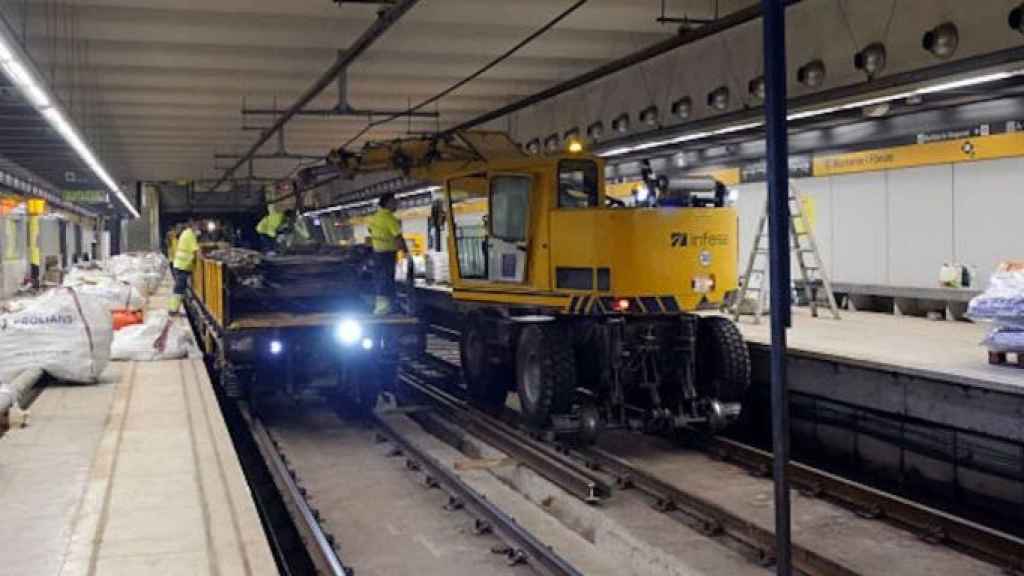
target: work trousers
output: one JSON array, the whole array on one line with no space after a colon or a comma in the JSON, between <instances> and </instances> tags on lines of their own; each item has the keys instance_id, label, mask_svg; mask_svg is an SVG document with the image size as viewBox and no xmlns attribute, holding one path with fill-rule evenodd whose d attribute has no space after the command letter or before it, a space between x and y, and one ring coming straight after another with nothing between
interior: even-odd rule
<instances>
[{"instance_id":1,"label":"work trousers","mask_svg":"<svg viewBox=\"0 0 1024 576\"><path fill-rule=\"evenodd\" d=\"M392 303L396 297L396 283L395 279L396 259L396 251L387 251L385 252L374 252L376 263L376 296L386 298Z\"/></svg>"},{"instance_id":2,"label":"work trousers","mask_svg":"<svg viewBox=\"0 0 1024 576\"><path fill-rule=\"evenodd\" d=\"M174 279L174 286L173 293L178 296L184 296L187 288L188 280L191 275L191 272L178 269L172 267L172 271Z\"/></svg>"}]
</instances>

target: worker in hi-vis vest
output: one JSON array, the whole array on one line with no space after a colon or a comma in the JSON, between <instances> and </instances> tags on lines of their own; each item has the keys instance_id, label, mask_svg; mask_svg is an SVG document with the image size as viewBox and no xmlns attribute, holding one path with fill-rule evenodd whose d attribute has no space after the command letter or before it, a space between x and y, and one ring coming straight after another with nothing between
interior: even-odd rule
<instances>
[{"instance_id":1,"label":"worker in hi-vis vest","mask_svg":"<svg viewBox=\"0 0 1024 576\"><path fill-rule=\"evenodd\" d=\"M394 213L398 202L392 194L385 194L379 200L379 206L369 223L371 240L377 266L375 315L384 315L392 313L392 304L396 296L395 272L397 251L400 250L409 254L402 232L401 223Z\"/></svg>"},{"instance_id":2,"label":"worker in hi-vis vest","mask_svg":"<svg viewBox=\"0 0 1024 576\"><path fill-rule=\"evenodd\" d=\"M285 214L278 211L274 205L270 204L268 207L268 212L258 223L255 230L258 234L260 251L269 252L274 250L276 246L276 239L278 231L285 219Z\"/></svg>"},{"instance_id":3,"label":"worker in hi-vis vest","mask_svg":"<svg viewBox=\"0 0 1024 576\"><path fill-rule=\"evenodd\" d=\"M175 251L172 266L172 271L174 278L174 291L167 308L172 315L180 312L180 308L196 259L196 254L199 249L198 239L199 227L198 221L192 219L187 222L178 237L175 246Z\"/></svg>"},{"instance_id":4,"label":"worker in hi-vis vest","mask_svg":"<svg viewBox=\"0 0 1024 576\"><path fill-rule=\"evenodd\" d=\"M41 271L42 261L41 250L39 245L40 217L37 215L30 215L28 221L28 238L30 257L30 270L31 282L33 289L39 290L41 283Z\"/></svg>"}]
</instances>

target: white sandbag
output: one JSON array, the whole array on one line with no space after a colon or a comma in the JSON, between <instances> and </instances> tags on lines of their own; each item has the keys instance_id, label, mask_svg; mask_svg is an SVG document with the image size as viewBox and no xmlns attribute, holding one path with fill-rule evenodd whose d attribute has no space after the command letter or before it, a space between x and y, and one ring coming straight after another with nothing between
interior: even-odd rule
<instances>
[{"instance_id":1,"label":"white sandbag","mask_svg":"<svg viewBox=\"0 0 1024 576\"><path fill-rule=\"evenodd\" d=\"M98 283L102 281L115 281L115 275L109 271L95 267L74 266L64 275L63 286L68 287L73 287L85 283Z\"/></svg>"},{"instance_id":2,"label":"white sandbag","mask_svg":"<svg viewBox=\"0 0 1024 576\"><path fill-rule=\"evenodd\" d=\"M396 261L395 268L395 280L399 283L403 283L407 281L408 273L408 265L406 259L401 259Z\"/></svg>"},{"instance_id":3,"label":"white sandbag","mask_svg":"<svg viewBox=\"0 0 1024 576\"><path fill-rule=\"evenodd\" d=\"M179 359L188 356L191 343L191 335L178 322L164 314L154 314L144 323L125 327L115 333L111 350L111 360L122 360L151 361Z\"/></svg>"},{"instance_id":4,"label":"white sandbag","mask_svg":"<svg viewBox=\"0 0 1024 576\"><path fill-rule=\"evenodd\" d=\"M154 272L147 272L137 271L135 272L123 273L117 276L118 280L129 284L144 295L149 296L155 293L158 289L162 280L162 275Z\"/></svg>"},{"instance_id":5,"label":"white sandbag","mask_svg":"<svg viewBox=\"0 0 1024 576\"><path fill-rule=\"evenodd\" d=\"M107 306L110 311L117 310L141 310L145 305L145 299L140 291L130 284L110 279L102 279L95 282L84 281L73 286L79 294L85 294L99 299Z\"/></svg>"},{"instance_id":6,"label":"white sandbag","mask_svg":"<svg viewBox=\"0 0 1024 576\"><path fill-rule=\"evenodd\" d=\"M425 277L428 283L437 283L446 284L450 282L448 253L436 252L430 251L425 256Z\"/></svg>"},{"instance_id":7,"label":"white sandbag","mask_svg":"<svg viewBox=\"0 0 1024 576\"><path fill-rule=\"evenodd\" d=\"M27 368L38 367L57 379L84 383L95 382L108 363L113 332L111 314L106 305L96 297L79 293L73 288L59 288L47 292L35 298L10 302L0 307L0 380L8 381Z\"/></svg>"},{"instance_id":8,"label":"white sandbag","mask_svg":"<svg viewBox=\"0 0 1024 576\"><path fill-rule=\"evenodd\" d=\"M426 269L426 256L422 255L413 255L412 257L414 269L414 274L416 278L421 278L425 277Z\"/></svg>"}]
</instances>

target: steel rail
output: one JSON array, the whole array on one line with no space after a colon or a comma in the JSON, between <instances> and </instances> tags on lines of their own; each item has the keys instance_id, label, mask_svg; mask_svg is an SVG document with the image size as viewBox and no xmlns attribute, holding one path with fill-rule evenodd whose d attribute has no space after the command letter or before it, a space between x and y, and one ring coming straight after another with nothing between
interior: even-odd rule
<instances>
[{"instance_id":1,"label":"steel rail","mask_svg":"<svg viewBox=\"0 0 1024 576\"><path fill-rule=\"evenodd\" d=\"M821 496L858 511L887 520L905 529L916 532L925 539L950 545L971 555L1003 566L1011 573L1024 571L1024 539L972 522L796 462L789 462L788 470L793 485L811 494ZM706 449L716 456L754 470L770 470L772 458L771 453L725 438L712 438L705 442Z\"/></svg>"},{"instance_id":2,"label":"steel rail","mask_svg":"<svg viewBox=\"0 0 1024 576\"><path fill-rule=\"evenodd\" d=\"M407 385L429 400L432 406L473 435L485 441L587 503L595 504L611 495L611 488L603 479L568 459L551 447L530 437L518 430L493 418L481 414L473 408L406 371L400 375Z\"/></svg>"},{"instance_id":3,"label":"steel rail","mask_svg":"<svg viewBox=\"0 0 1024 576\"><path fill-rule=\"evenodd\" d=\"M588 448L575 451L576 455L595 468L614 476L621 488L635 488L654 498L656 508L665 512L677 510L698 520L704 532L710 535L723 534L756 550L759 555L759 560L767 564L775 561L775 535L772 530L762 527L755 522L735 514L712 502L683 490L609 453L597 448ZM791 543L793 566L807 576L854 576L858 574L850 568L796 543Z\"/></svg>"},{"instance_id":4,"label":"steel rail","mask_svg":"<svg viewBox=\"0 0 1024 576\"><path fill-rule=\"evenodd\" d=\"M810 494L822 497L862 515L873 517L914 533L929 541L944 544L984 561L1002 566L1010 573L1024 573L1024 539L797 462L790 462L787 469L794 487ZM620 486L634 487L653 497L658 508L667 510L678 508L696 518L709 533L722 531L756 550L766 560L774 557L774 533L722 509L715 504L694 496L607 452L594 448L568 451L590 467L611 474ZM770 474L773 462L772 453L723 437L710 437L699 441L700 448L711 455L762 475ZM792 544L793 562L797 569L806 574L849 575L855 572L797 544ZM458 369L453 364L435 357L431 362L435 370Z\"/></svg>"},{"instance_id":5,"label":"steel rail","mask_svg":"<svg viewBox=\"0 0 1024 576\"><path fill-rule=\"evenodd\" d=\"M334 576L349 576L348 572L337 555L332 544L323 531L315 514L306 501L302 490L298 485L268 432L258 418L252 416L240 404L239 408L243 420L247 423L253 439L266 464L273 480L296 527L308 553L319 574Z\"/></svg>"},{"instance_id":6,"label":"steel rail","mask_svg":"<svg viewBox=\"0 0 1024 576\"><path fill-rule=\"evenodd\" d=\"M213 191L233 176L235 172L296 114L312 101L337 78L337 76L365 52L406 13L417 4L419 0L396 0L388 9L382 12L374 23L369 26L349 48L342 52L333 64L279 117L263 132L257 140L239 160L221 176L209 190Z\"/></svg>"},{"instance_id":7,"label":"steel rail","mask_svg":"<svg viewBox=\"0 0 1024 576\"><path fill-rule=\"evenodd\" d=\"M408 457L428 473L432 479L440 485L474 515L478 520L484 522L482 528L492 531L507 545L513 549L510 553L510 558L517 561L524 561L543 576L582 576L582 574L552 549L540 541L505 513L463 481L458 475L441 464L434 458L408 440L382 417L375 416L376 424L385 436Z\"/></svg>"}]
</instances>

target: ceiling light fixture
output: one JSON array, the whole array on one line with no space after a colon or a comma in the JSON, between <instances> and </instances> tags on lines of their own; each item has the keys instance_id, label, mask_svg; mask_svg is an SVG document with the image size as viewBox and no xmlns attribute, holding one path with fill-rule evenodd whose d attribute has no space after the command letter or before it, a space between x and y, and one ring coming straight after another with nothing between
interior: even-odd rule
<instances>
[{"instance_id":1,"label":"ceiling light fixture","mask_svg":"<svg viewBox=\"0 0 1024 576\"><path fill-rule=\"evenodd\" d=\"M759 102L764 101L766 93L765 79L763 75L751 80L748 84L748 93L753 99Z\"/></svg>"},{"instance_id":2,"label":"ceiling light fixture","mask_svg":"<svg viewBox=\"0 0 1024 576\"><path fill-rule=\"evenodd\" d=\"M592 124L587 127L587 134L590 139L595 141L600 139L603 135L604 131L604 127L602 122L597 122Z\"/></svg>"},{"instance_id":3,"label":"ceiling light fixture","mask_svg":"<svg viewBox=\"0 0 1024 576\"><path fill-rule=\"evenodd\" d=\"M30 63L28 56L22 51L8 31L6 24L0 21L0 68L26 99L75 152L80 159L119 200L134 218L138 218L140 214L124 194L117 183L109 174L93 153L55 99L51 97Z\"/></svg>"},{"instance_id":4,"label":"ceiling light fixture","mask_svg":"<svg viewBox=\"0 0 1024 576\"><path fill-rule=\"evenodd\" d=\"M558 134L551 134L545 139L544 143L545 151L549 153L553 153L559 150L560 146L560 140Z\"/></svg>"},{"instance_id":5,"label":"ceiling light fixture","mask_svg":"<svg viewBox=\"0 0 1024 576\"><path fill-rule=\"evenodd\" d=\"M535 155L540 152L540 140L535 138L529 141L526 145L526 151L528 154Z\"/></svg>"},{"instance_id":6,"label":"ceiling light fixture","mask_svg":"<svg viewBox=\"0 0 1024 576\"><path fill-rule=\"evenodd\" d=\"M871 79L879 75L885 68L887 60L887 55L885 46L881 42L876 42L869 45L855 55L854 60L854 64L856 68L863 71Z\"/></svg>"},{"instance_id":7,"label":"ceiling light fixture","mask_svg":"<svg viewBox=\"0 0 1024 576\"><path fill-rule=\"evenodd\" d=\"M822 60L816 59L798 68L797 79L799 83L812 88L820 86L824 82L826 75L826 67Z\"/></svg>"},{"instance_id":8,"label":"ceiling light fixture","mask_svg":"<svg viewBox=\"0 0 1024 576\"><path fill-rule=\"evenodd\" d=\"M1024 34L1024 4L1022 4L1010 11L1008 18L1008 23L1011 28L1012 29Z\"/></svg>"},{"instance_id":9,"label":"ceiling light fixture","mask_svg":"<svg viewBox=\"0 0 1024 576\"><path fill-rule=\"evenodd\" d=\"M651 105L640 112L640 120L645 124L652 127L658 125L658 107Z\"/></svg>"},{"instance_id":10,"label":"ceiling light fixture","mask_svg":"<svg viewBox=\"0 0 1024 576\"><path fill-rule=\"evenodd\" d=\"M730 89L726 86L721 86L708 94L707 101L708 106L720 111L726 110L729 106L730 96Z\"/></svg>"},{"instance_id":11,"label":"ceiling light fixture","mask_svg":"<svg viewBox=\"0 0 1024 576\"><path fill-rule=\"evenodd\" d=\"M946 22L925 33L922 39L922 45L924 49L930 52L939 59L947 59L953 55L958 47L959 38L957 26L951 22Z\"/></svg>"},{"instance_id":12,"label":"ceiling light fixture","mask_svg":"<svg viewBox=\"0 0 1024 576\"><path fill-rule=\"evenodd\" d=\"M615 132L622 133L628 132L629 128L629 117L627 114L623 114L615 118L612 122L612 128Z\"/></svg>"},{"instance_id":13,"label":"ceiling light fixture","mask_svg":"<svg viewBox=\"0 0 1024 576\"><path fill-rule=\"evenodd\" d=\"M685 96L672 103L671 110L673 115L682 119L686 119L690 116L692 108L692 100L689 96Z\"/></svg>"}]
</instances>

